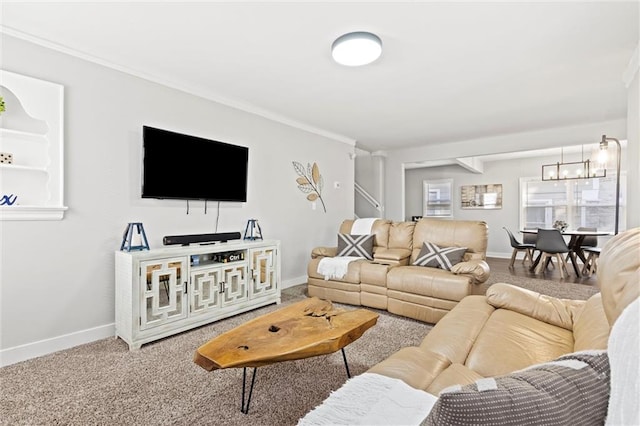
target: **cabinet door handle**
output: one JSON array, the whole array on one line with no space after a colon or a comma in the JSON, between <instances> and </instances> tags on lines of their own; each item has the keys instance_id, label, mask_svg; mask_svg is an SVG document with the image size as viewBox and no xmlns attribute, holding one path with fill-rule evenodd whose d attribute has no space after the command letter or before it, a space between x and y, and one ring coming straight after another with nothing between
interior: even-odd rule
<instances>
[{"instance_id":1,"label":"cabinet door handle","mask_svg":"<svg viewBox=\"0 0 640 426\"><path fill-rule=\"evenodd\" d=\"M183 284L183 291L185 294L188 293L188 285L186 281Z\"/></svg>"}]
</instances>

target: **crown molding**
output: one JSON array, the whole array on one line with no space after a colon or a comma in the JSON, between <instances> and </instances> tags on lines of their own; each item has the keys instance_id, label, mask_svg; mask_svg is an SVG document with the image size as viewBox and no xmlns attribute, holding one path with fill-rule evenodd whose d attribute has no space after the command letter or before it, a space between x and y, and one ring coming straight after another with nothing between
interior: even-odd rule
<instances>
[{"instance_id":1,"label":"crown molding","mask_svg":"<svg viewBox=\"0 0 640 426\"><path fill-rule=\"evenodd\" d=\"M204 87L196 87L165 79L100 58L57 43L16 30L5 25L0 25L0 33L20 39L93 63L131 75L157 84L177 90L248 113L310 133L353 146L356 144L356 140L352 138L325 130L248 103L242 102L219 95Z\"/></svg>"}]
</instances>

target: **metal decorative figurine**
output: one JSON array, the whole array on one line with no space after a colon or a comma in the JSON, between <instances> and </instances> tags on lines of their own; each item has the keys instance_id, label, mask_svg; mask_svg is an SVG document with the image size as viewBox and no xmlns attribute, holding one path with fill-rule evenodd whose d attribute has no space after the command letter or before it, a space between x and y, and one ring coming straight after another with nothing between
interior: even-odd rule
<instances>
[{"instance_id":1,"label":"metal decorative figurine","mask_svg":"<svg viewBox=\"0 0 640 426\"><path fill-rule=\"evenodd\" d=\"M261 228L256 219L249 219L246 226L243 239L246 240L262 240L263 238Z\"/></svg>"}]
</instances>

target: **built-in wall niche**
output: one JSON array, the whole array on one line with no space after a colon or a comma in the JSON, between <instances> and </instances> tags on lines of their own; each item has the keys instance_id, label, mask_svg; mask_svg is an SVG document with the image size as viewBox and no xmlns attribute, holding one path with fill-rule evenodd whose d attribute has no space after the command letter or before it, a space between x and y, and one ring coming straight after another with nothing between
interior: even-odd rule
<instances>
[{"instance_id":1,"label":"built-in wall niche","mask_svg":"<svg viewBox=\"0 0 640 426\"><path fill-rule=\"evenodd\" d=\"M0 69L0 94L4 100L6 110L0 115L0 220L61 220L67 207L63 203L63 180L64 176L63 159L63 86L58 84L18 74Z\"/></svg>"}]
</instances>

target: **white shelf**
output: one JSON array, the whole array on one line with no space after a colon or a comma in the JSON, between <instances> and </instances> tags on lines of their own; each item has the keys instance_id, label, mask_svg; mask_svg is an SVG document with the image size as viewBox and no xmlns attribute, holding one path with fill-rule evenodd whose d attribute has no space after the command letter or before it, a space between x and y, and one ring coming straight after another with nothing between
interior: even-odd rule
<instances>
[{"instance_id":1,"label":"white shelf","mask_svg":"<svg viewBox=\"0 0 640 426\"><path fill-rule=\"evenodd\" d=\"M33 206L4 206L0 207L0 220L59 220L63 218L64 212L69 208L65 206L59 207Z\"/></svg>"},{"instance_id":2,"label":"white shelf","mask_svg":"<svg viewBox=\"0 0 640 426\"><path fill-rule=\"evenodd\" d=\"M0 169L9 170L22 171L31 172L35 172L48 173L47 169L43 167L39 167L25 166L13 164L0 163Z\"/></svg>"},{"instance_id":3,"label":"white shelf","mask_svg":"<svg viewBox=\"0 0 640 426\"><path fill-rule=\"evenodd\" d=\"M6 109L0 117L0 152L12 154L13 164L0 163L2 181L0 196L14 194L18 196L18 203L21 201L27 204L16 204L12 206L0 206L0 220L61 220L67 208L64 204L64 157L63 153L64 135L63 129L64 87L58 84L2 70L0 70L0 93L4 98Z\"/></svg>"},{"instance_id":4,"label":"white shelf","mask_svg":"<svg viewBox=\"0 0 640 426\"><path fill-rule=\"evenodd\" d=\"M8 128L0 127L0 134L3 138L9 136L20 139L29 141L38 142L42 142L47 143L46 135L38 133L19 130Z\"/></svg>"}]
</instances>

